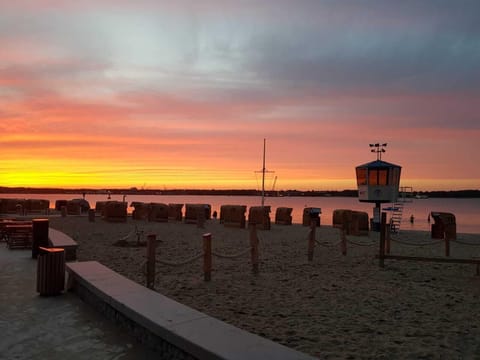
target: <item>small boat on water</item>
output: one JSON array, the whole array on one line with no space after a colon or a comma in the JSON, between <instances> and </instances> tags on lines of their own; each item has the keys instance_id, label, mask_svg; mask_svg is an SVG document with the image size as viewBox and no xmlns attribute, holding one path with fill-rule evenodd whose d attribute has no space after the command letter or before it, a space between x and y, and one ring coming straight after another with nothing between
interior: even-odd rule
<instances>
[{"instance_id":1,"label":"small boat on water","mask_svg":"<svg viewBox=\"0 0 480 360\"><path fill-rule=\"evenodd\" d=\"M428 199L428 196L427 195L423 195L417 194L416 196L415 194L415 199Z\"/></svg>"}]
</instances>

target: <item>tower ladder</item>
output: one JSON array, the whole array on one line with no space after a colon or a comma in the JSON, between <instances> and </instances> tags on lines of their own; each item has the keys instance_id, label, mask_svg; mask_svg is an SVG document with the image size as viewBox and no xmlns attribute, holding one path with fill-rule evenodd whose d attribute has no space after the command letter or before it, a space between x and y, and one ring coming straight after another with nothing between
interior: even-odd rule
<instances>
[{"instance_id":1,"label":"tower ladder","mask_svg":"<svg viewBox=\"0 0 480 360\"><path fill-rule=\"evenodd\" d=\"M399 195L396 202L393 203L392 206L393 211L390 220L390 230L394 233L399 233L402 220L405 204L412 201L413 190L412 187L400 187L399 191Z\"/></svg>"}]
</instances>

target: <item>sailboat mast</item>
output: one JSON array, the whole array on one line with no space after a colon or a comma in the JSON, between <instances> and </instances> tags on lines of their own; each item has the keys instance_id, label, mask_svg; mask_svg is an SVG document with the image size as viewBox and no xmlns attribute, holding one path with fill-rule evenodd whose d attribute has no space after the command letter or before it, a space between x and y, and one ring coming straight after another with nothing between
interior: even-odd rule
<instances>
[{"instance_id":1,"label":"sailboat mast","mask_svg":"<svg viewBox=\"0 0 480 360\"><path fill-rule=\"evenodd\" d=\"M263 152L263 158L262 177L262 200L261 204L263 208L264 205L265 187L265 174L266 170L265 165L265 160L266 144L266 140L264 137Z\"/></svg>"}]
</instances>

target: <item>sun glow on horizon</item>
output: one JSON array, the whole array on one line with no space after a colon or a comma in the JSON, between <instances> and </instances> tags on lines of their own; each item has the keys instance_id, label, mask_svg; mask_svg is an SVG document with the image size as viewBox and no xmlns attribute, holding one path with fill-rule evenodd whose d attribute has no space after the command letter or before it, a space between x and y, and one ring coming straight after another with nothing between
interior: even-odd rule
<instances>
[{"instance_id":1,"label":"sun glow on horizon","mask_svg":"<svg viewBox=\"0 0 480 360\"><path fill-rule=\"evenodd\" d=\"M3 172L0 187L63 188L67 189L84 188L90 189L119 188L178 189L214 189L218 190L229 189L261 189L261 176L250 170L236 170L232 172L227 169L201 169L177 167L173 166L168 168L144 168L132 166L113 166L106 168L99 166L82 166L76 161L74 166L71 162L49 161L30 162L26 161L20 168L11 162L10 168ZM300 178L283 173L278 175L274 181L271 175L265 181L265 190L339 191L349 189L356 189L356 182L354 177L344 179L340 178ZM477 179L415 179L401 178L401 186L411 186L414 191L456 190L475 189L479 188ZM4 170L7 163L3 162Z\"/></svg>"}]
</instances>

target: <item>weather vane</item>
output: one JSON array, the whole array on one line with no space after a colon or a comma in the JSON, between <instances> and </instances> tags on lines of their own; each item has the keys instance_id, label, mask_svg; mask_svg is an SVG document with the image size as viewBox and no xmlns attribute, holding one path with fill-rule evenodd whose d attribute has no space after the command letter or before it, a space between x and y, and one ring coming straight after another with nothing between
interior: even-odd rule
<instances>
[{"instance_id":1,"label":"weather vane","mask_svg":"<svg viewBox=\"0 0 480 360\"><path fill-rule=\"evenodd\" d=\"M369 144L371 151L372 152L377 154L377 160L381 160L381 154L385 152L387 150L383 149L387 146L387 143L379 144L381 143L376 143L374 144Z\"/></svg>"}]
</instances>

